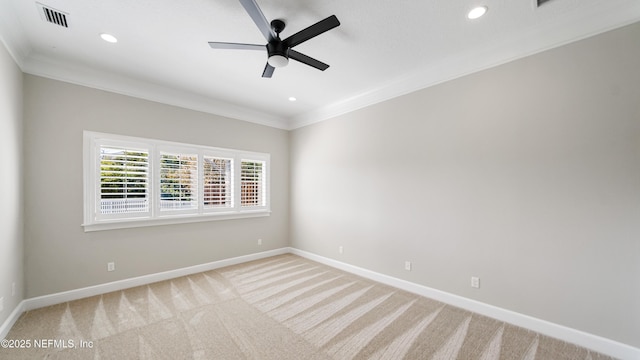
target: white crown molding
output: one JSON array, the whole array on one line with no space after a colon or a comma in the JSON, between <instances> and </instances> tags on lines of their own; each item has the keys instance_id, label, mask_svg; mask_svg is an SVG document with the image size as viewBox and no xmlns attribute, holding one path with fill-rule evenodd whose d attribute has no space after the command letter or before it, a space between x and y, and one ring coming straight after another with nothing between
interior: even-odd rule
<instances>
[{"instance_id":1,"label":"white crown molding","mask_svg":"<svg viewBox=\"0 0 640 360\"><path fill-rule=\"evenodd\" d=\"M34 75L115 93L193 110L258 124L281 129L287 129L287 124L285 120L279 117L205 96L140 80L74 64L55 61L36 56L32 56L25 61L22 67L23 72Z\"/></svg>"},{"instance_id":2,"label":"white crown molding","mask_svg":"<svg viewBox=\"0 0 640 360\"><path fill-rule=\"evenodd\" d=\"M533 28L527 33L516 38L507 36L483 48L470 48L464 53L434 63L427 69L398 78L363 91L348 98L286 118L200 95L111 73L105 70L76 66L72 64L46 59L33 55L28 42L18 30L20 25L15 17L2 16L11 13L10 9L4 9L0 6L0 15L0 39L23 72L98 89L194 110L286 130L292 130L326 120L410 93L551 49L640 21L640 0L627 0L626 11L619 11L609 2L603 2L575 15L571 13L563 14L563 21L544 24Z\"/></svg>"},{"instance_id":3,"label":"white crown molding","mask_svg":"<svg viewBox=\"0 0 640 360\"><path fill-rule=\"evenodd\" d=\"M0 1L0 43L2 43L18 66L22 69L25 60L31 51L29 47L28 42L21 31L16 31L21 28L18 19L14 16L9 16L14 13L11 3L3 1Z\"/></svg>"},{"instance_id":4,"label":"white crown molding","mask_svg":"<svg viewBox=\"0 0 640 360\"><path fill-rule=\"evenodd\" d=\"M589 15L583 15L572 20L569 15L567 21L576 25L569 27L563 24L533 28L523 37L521 33L517 38L507 37L489 47L468 49L464 54L459 54L455 57L441 60L426 70L404 76L344 100L300 114L289 119L289 130L303 127L423 89L498 66L610 31L640 21L640 1L633 2L634 11L624 13L607 11L599 7L594 7ZM594 18L599 24L596 30L588 31L589 26L593 26ZM612 14L602 18L600 14ZM605 7L607 3L603 3L601 7Z\"/></svg>"}]
</instances>

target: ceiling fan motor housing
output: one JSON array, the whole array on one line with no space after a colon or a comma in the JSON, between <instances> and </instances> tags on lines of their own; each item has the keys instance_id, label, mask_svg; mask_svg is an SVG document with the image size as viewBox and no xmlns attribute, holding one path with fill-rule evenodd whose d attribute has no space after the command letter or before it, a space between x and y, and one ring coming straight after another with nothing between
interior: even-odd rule
<instances>
[{"instance_id":1,"label":"ceiling fan motor housing","mask_svg":"<svg viewBox=\"0 0 640 360\"><path fill-rule=\"evenodd\" d=\"M267 44L268 57L268 61L271 66L276 67L282 67L287 65L289 57L289 48L279 39L274 39Z\"/></svg>"}]
</instances>

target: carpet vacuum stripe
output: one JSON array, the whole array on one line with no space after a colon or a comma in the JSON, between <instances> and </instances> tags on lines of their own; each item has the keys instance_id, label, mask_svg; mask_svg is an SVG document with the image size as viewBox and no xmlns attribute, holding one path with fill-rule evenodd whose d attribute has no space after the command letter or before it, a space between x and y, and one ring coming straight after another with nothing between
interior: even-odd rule
<instances>
[{"instance_id":1,"label":"carpet vacuum stripe","mask_svg":"<svg viewBox=\"0 0 640 360\"><path fill-rule=\"evenodd\" d=\"M6 339L39 339L72 340L77 344L91 342L91 347L59 347L19 349L0 348L1 359L258 359L297 360L301 359L336 360L350 359L515 360L602 360L611 358L580 347L364 278L291 254L284 254L151 284L68 302L26 312L18 319Z\"/></svg>"}]
</instances>

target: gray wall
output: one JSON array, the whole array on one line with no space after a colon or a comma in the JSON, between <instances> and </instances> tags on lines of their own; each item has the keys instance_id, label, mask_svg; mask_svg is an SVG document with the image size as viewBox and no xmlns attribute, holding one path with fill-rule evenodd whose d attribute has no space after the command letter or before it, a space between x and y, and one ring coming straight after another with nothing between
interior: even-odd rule
<instances>
[{"instance_id":1,"label":"gray wall","mask_svg":"<svg viewBox=\"0 0 640 360\"><path fill-rule=\"evenodd\" d=\"M640 347L640 129L640 23L432 87L291 132L291 239L293 247L462 296ZM470 276L481 277L481 289L470 288ZM406 259L414 264L411 273L403 270ZM344 254L338 254L338 246L344 246Z\"/></svg>"},{"instance_id":2,"label":"gray wall","mask_svg":"<svg viewBox=\"0 0 640 360\"><path fill-rule=\"evenodd\" d=\"M25 248L26 297L34 297L149 274L185 267L288 246L288 173L288 135L286 131L183 109L30 75L25 75ZM87 130L211 146L271 153L271 185L272 215L268 217L115 230L85 233L82 228L83 212L82 186L83 130ZM116 272L106 272L106 263L116 261ZM263 238L263 246L257 246L257 238Z\"/></svg>"},{"instance_id":3,"label":"gray wall","mask_svg":"<svg viewBox=\"0 0 640 360\"><path fill-rule=\"evenodd\" d=\"M79 288L292 245L300 249L640 347L640 205L640 42L640 25L635 25L449 82L287 133L283 131L33 76L23 75L2 47L0 53L0 148L6 156L0 185L3 190L0 222L0 296L5 296L5 311L0 314L1 323L21 299ZM104 132L272 153L272 217L210 222L85 233L82 228L82 130ZM479 291L469 287L469 276L482 277ZM106 272L106 262L116 261L117 271ZM402 270L406 259L413 262L412 272ZM15 280L19 293L11 298L10 287ZM257 237L265 240L262 248L256 245Z\"/></svg>"},{"instance_id":4,"label":"gray wall","mask_svg":"<svg viewBox=\"0 0 640 360\"><path fill-rule=\"evenodd\" d=\"M4 322L23 298L23 203L23 159L22 155L23 145L23 74L0 42L0 153L3 157L0 179L0 246L0 297L4 297L4 309L0 314L0 325ZM15 295L12 295L12 283L16 284Z\"/></svg>"}]
</instances>

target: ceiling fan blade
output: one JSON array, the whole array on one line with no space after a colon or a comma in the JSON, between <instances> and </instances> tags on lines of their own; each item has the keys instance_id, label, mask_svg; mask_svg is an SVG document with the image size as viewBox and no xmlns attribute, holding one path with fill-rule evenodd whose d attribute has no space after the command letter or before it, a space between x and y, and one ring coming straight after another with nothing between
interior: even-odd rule
<instances>
[{"instance_id":1,"label":"ceiling fan blade","mask_svg":"<svg viewBox=\"0 0 640 360\"><path fill-rule=\"evenodd\" d=\"M262 33L266 40L270 41L274 38L276 38L276 34L271 28L271 26L257 4L255 0L239 0L241 4L247 12Z\"/></svg>"},{"instance_id":2,"label":"ceiling fan blade","mask_svg":"<svg viewBox=\"0 0 640 360\"><path fill-rule=\"evenodd\" d=\"M275 69L276 68L272 67L269 63L267 63L263 71L262 77L265 78L271 78Z\"/></svg>"},{"instance_id":3,"label":"ceiling fan blade","mask_svg":"<svg viewBox=\"0 0 640 360\"><path fill-rule=\"evenodd\" d=\"M248 44L238 43L216 42L209 42L209 47L216 49L226 49L249 50L266 50L266 45Z\"/></svg>"},{"instance_id":4,"label":"ceiling fan blade","mask_svg":"<svg viewBox=\"0 0 640 360\"><path fill-rule=\"evenodd\" d=\"M339 21L335 15L332 15L323 20L320 21L315 24L308 27L290 36L283 41L287 47L293 47L314 37L319 35L340 25Z\"/></svg>"},{"instance_id":5,"label":"ceiling fan blade","mask_svg":"<svg viewBox=\"0 0 640 360\"><path fill-rule=\"evenodd\" d=\"M313 67L318 69L322 71L326 70L329 66L328 64L322 62L310 57L303 54L292 49L290 49L289 52L289 59L293 59Z\"/></svg>"}]
</instances>

